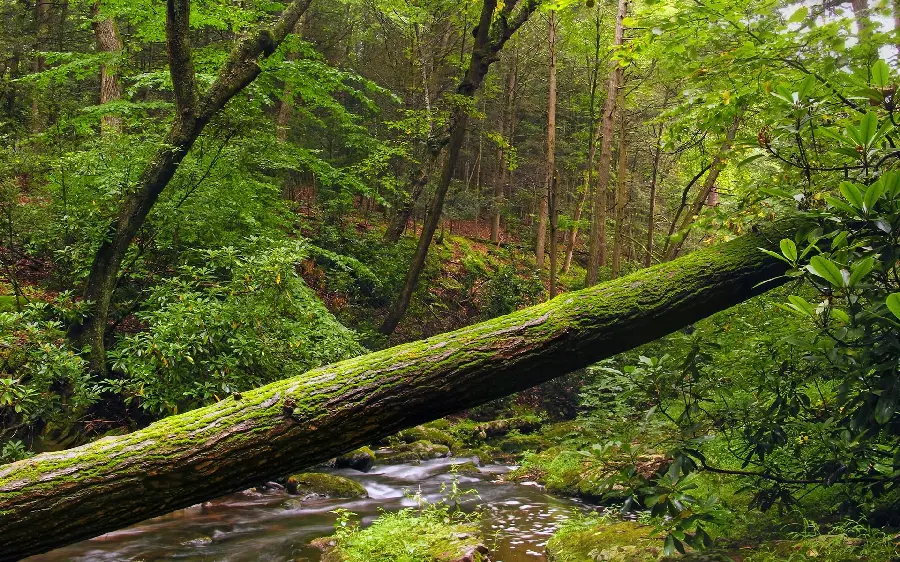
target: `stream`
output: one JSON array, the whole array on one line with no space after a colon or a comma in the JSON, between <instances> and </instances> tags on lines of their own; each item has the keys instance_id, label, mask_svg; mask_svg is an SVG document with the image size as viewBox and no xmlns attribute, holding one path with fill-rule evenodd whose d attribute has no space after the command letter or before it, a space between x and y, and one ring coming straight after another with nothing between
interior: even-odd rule
<instances>
[{"instance_id":1,"label":"stream","mask_svg":"<svg viewBox=\"0 0 900 562\"><path fill-rule=\"evenodd\" d=\"M27 559L31 562L144 561L165 560L250 562L255 561L319 562L321 551L309 545L311 540L332 534L336 517L332 510L342 508L354 512L363 525L368 525L378 516L380 510L393 511L417 505L408 495L419 492L431 502L441 500L441 486L451 482L450 465L473 460L465 458L449 458L425 461L420 464L376 465L368 474L348 469L327 471L354 479L365 487L370 497L356 500L328 499L301 501L281 490L244 491L149 520L119 531ZM484 511L481 523L485 543L494 562L539 562L544 560L544 545L556 528L575 512L588 509L574 500L553 497L532 483L512 484L498 478L511 468L503 465L482 466L480 475L457 475L461 490L477 490L479 497L468 497L462 504L467 511L481 506Z\"/></svg>"}]
</instances>

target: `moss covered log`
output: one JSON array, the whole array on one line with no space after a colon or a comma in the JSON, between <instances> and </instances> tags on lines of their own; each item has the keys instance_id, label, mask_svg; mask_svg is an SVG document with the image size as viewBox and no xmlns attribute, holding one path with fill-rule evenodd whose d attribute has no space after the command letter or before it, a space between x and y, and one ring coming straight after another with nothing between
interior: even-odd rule
<instances>
[{"instance_id":1,"label":"moss covered log","mask_svg":"<svg viewBox=\"0 0 900 562\"><path fill-rule=\"evenodd\" d=\"M759 285L782 274L785 265L759 251L758 247L776 248L779 239L796 229L797 224L783 223L751 235L578 292L564 294L546 303L463 329L336 363L288 378L201 409L171 417L129 435L110 437L67 451L48 453L0 467L0 560L14 560L97 535L158 515L241 489L326 460L402 430L541 383L652 340L744 300L778 284L778 280Z\"/></svg>"}]
</instances>

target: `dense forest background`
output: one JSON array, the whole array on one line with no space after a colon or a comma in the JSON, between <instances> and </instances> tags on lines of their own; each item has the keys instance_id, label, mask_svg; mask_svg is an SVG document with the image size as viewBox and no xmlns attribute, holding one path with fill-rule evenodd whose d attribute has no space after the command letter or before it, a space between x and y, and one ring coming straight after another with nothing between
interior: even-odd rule
<instances>
[{"instance_id":1,"label":"dense forest background","mask_svg":"<svg viewBox=\"0 0 900 562\"><path fill-rule=\"evenodd\" d=\"M672 461L658 480L628 469L592 473L582 465L565 487L588 486L593 497L639 489L629 500L663 517L668 551L712 543L706 530L724 523L717 502L688 492L697 473L731 477L750 486L746 509L789 508L813 500L815 517L855 517L876 525L896 524L900 476L900 362L900 172L896 171L899 3L885 0L650 0L607 2L324 0L288 4L260 1L4 0L0 9L0 268L0 460L7 462L136 428L317 366L468 325L733 239L774 220L801 215L808 221L778 246L792 280L786 287L631 353L467 414L475 421L524 415L551 420L590 419L604 430L572 445L584 458L635 457L636 428ZM548 473L566 468L565 450L528 461Z\"/></svg>"}]
</instances>

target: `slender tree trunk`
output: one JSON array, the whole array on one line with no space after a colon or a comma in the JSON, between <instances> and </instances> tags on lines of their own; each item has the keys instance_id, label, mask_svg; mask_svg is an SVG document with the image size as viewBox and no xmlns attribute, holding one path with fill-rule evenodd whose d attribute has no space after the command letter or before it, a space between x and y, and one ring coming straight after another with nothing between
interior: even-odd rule
<instances>
[{"instance_id":1,"label":"slender tree trunk","mask_svg":"<svg viewBox=\"0 0 900 562\"><path fill-rule=\"evenodd\" d=\"M736 113L724 140L710 166L708 174L703 186L696 196L678 228L676 239L669 246L664 259L670 260L678 255L689 233L690 229L703 207L710 193L715 187L718 176L727 163L727 155L730 150L740 124L743 110Z\"/></svg>"},{"instance_id":2,"label":"slender tree trunk","mask_svg":"<svg viewBox=\"0 0 900 562\"><path fill-rule=\"evenodd\" d=\"M422 164L420 168L414 171L411 176L408 196L398 208L394 215L386 232L384 239L386 243L393 244L399 240L406 228L415 206L430 178L430 170L435 164L436 154L429 154L427 162Z\"/></svg>"},{"instance_id":3,"label":"slender tree trunk","mask_svg":"<svg viewBox=\"0 0 900 562\"><path fill-rule=\"evenodd\" d=\"M508 173L508 166L504 159L505 155L504 145L512 143L511 132L511 125L513 117L514 95L516 86L518 65L514 57L508 72L505 96L505 103L500 115L499 131L501 138L497 151L497 171L495 176L493 205L494 211L491 226L490 242L495 243L500 242L501 220L501 212L503 204L504 190Z\"/></svg>"},{"instance_id":4,"label":"slender tree trunk","mask_svg":"<svg viewBox=\"0 0 900 562\"><path fill-rule=\"evenodd\" d=\"M91 345L91 367L102 374L106 370L104 338L113 294L122 262L132 241L144 223L150 211L176 172L178 167L207 123L222 110L229 100L251 83L262 72L257 60L271 55L288 34L309 5L310 0L294 0L285 10L273 27L260 27L236 45L207 92L201 98L196 85L189 38L189 0L166 0L166 37L170 70L175 96L175 116L165 139L142 171L137 182L120 206L117 219L108 227L107 234L96 252L83 295L86 300L93 303L91 314L80 324L70 326L70 336L78 342Z\"/></svg>"},{"instance_id":5,"label":"slender tree trunk","mask_svg":"<svg viewBox=\"0 0 900 562\"><path fill-rule=\"evenodd\" d=\"M649 267L652 263L652 254L654 242L657 189L662 149L662 138L664 130L664 126L660 125L659 132L654 150L653 165L651 179L649 199L649 211L647 229L647 238L646 249L644 259L644 266ZM668 103L668 92L664 104Z\"/></svg>"},{"instance_id":6,"label":"slender tree trunk","mask_svg":"<svg viewBox=\"0 0 900 562\"><path fill-rule=\"evenodd\" d=\"M593 185L594 169L594 164L596 153L596 144L599 139L601 122L596 119L596 92L599 80L601 36L600 4L598 2L595 9L595 23L593 66L591 71L590 82L589 125L592 131L588 140L588 158L585 173L585 184L573 214L573 227L567 232L564 263L562 271L567 274L570 269L579 230L578 224L582 217L584 208L587 201Z\"/></svg>"},{"instance_id":7,"label":"slender tree trunk","mask_svg":"<svg viewBox=\"0 0 900 562\"><path fill-rule=\"evenodd\" d=\"M425 263L429 248L440 221L444 202L458 159L468 121L468 113L464 107L456 106L451 111L449 122L449 137L447 155L429 212L424 221L423 228L400 294L390 309L379 331L385 334L392 334L408 307ZM515 4L506 4L500 11L498 18L493 17L498 0L484 0L477 33L473 45L469 67L456 92L460 97L473 98L493 62L510 36L526 21L537 7L537 0L528 0L514 16L511 12Z\"/></svg>"},{"instance_id":8,"label":"slender tree trunk","mask_svg":"<svg viewBox=\"0 0 900 562\"><path fill-rule=\"evenodd\" d=\"M624 70L619 61L614 58L610 75L607 95L602 112L603 130L598 168L598 181L595 189L592 216L592 223L589 256L585 285L590 286L597 283L599 275L599 268L606 263L606 211L612 153L612 140L614 129L614 121L618 92L624 76ZM624 21L628 8L628 0L619 0L618 5L615 32L615 45L620 46L624 45Z\"/></svg>"},{"instance_id":9,"label":"slender tree trunk","mask_svg":"<svg viewBox=\"0 0 900 562\"><path fill-rule=\"evenodd\" d=\"M34 11L37 30L36 31L36 51L33 63L33 69L34 73L39 73L43 71L45 67L45 59L39 52L47 49L47 42L49 41L50 17L50 12L52 4L49 0L36 0L34 7ZM43 120L41 113L38 93L36 91L32 93L31 116L31 128L32 132L36 133L40 132L43 127Z\"/></svg>"},{"instance_id":10,"label":"slender tree trunk","mask_svg":"<svg viewBox=\"0 0 900 562\"><path fill-rule=\"evenodd\" d=\"M91 9L93 20L92 24L99 52L118 55L123 47L115 22L112 18L100 18L100 2L96 2ZM99 100L101 105L121 99L122 91L116 65L112 65L108 62L103 62L100 67L100 85ZM122 118L116 115L104 115L101 119L101 134L120 133L122 129Z\"/></svg>"},{"instance_id":11,"label":"slender tree trunk","mask_svg":"<svg viewBox=\"0 0 900 562\"><path fill-rule=\"evenodd\" d=\"M545 245L550 193L552 187L555 164L556 102L556 30L555 13L552 9L548 14L548 34L549 56L547 129L546 144L547 156L545 181L539 208L536 241L536 265L538 270L543 269L544 263Z\"/></svg>"},{"instance_id":12,"label":"slender tree trunk","mask_svg":"<svg viewBox=\"0 0 900 562\"><path fill-rule=\"evenodd\" d=\"M550 237L549 235L550 251L550 289L549 287L550 298L555 297L558 293L557 283L558 271L558 245L557 241L558 229L558 173L554 172L550 182L549 205Z\"/></svg>"},{"instance_id":13,"label":"slender tree trunk","mask_svg":"<svg viewBox=\"0 0 900 562\"><path fill-rule=\"evenodd\" d=\"M628 181L627 158L627 134L624 98L624 90L620 90L619 108L620 118L619 146L618 153L617 180L615 196L615 233L612 257L612 268L611 275L613 279L618 278L620 271L622 254L624 245L625 219L625 211Z\"/></svg>"},{"instance_id":14,"label":"slender tree trunk","mask_svg":"<svg viewBox=\"0 0 900 562\"><path fill-rule=\"evenodd\" d=\"M311 466L404 429L536 385L650 341L785 282L786 264L761 252L758 247L777 250L779 239L792 235L801 224L791 221L767 226L757 233L591 288L567 294L537 306L456 331L325 366L159 422L129 435L108 437L72 450L48 453L0 467L0 562L16 560L242 489L295 470Z\"/></svg>"}]
</instances>

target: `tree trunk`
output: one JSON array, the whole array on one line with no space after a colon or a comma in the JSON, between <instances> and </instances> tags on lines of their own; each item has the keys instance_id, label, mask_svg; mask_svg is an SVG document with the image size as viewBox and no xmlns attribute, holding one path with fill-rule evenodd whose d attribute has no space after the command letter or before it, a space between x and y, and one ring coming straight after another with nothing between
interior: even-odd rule
<instances>
[{"instance_id":1,"label":"tree trunk","mask_svg":"<svg viewBox=\"0 0 900 562\"><path fill-rule=\"evenodd\" d=\"M594 56L590 79L589 128L593 131L588 140L588 158L586 168L584 188L573 214L573 225L567 234L563 273L567 273L570 269L578 234L578 223L581 219L584 207L590 194L593 183L594 164L596 153L596 144L599 139L601 123L597 121L595 109L600 63L601 31L600 4L598 3L595 8Z\"/></svg>"},{"instance_id":2,"label":"tree trunk","mask_svg":"<svg viewBox=\"0 0 900 562\"><path fill-rule=\"evenodd\" d=\"M644 267L649 267L652 263L652 255L654 240L657 190L660 164L662 151L662 138L664 130L664 126L660 125L655 147L649 197L649 211L647 227L647 241L644 262ZM665 107L668 102L668 91L664 103Z\"/></svg>"},{"instance_id":3,"label":"tree trunk","mask_svg":"<svg viewBox=\"0 0 900 562\"><path fill-rule=\"evenodd\" d=\"M92 25L97 43L98 50L103 53L119 54L123 47L115 22L112 18L106 18L98 19L100 15L100 1L92 5L91 14L94 19ZM117 74L117 67L106 62L100 65L100 84L99 101L101 105L121 99L122 91ZM122 131L122 118L116 115L104 115L101 119L101 134L118 133Z\"/></svg>"},{"instance_id":4,"label":"tree trunk","mask_svg":"<svg viewBox=\"0 0 900 562\"><path fill-rule=\"evenodd\" d=\"M549 235L550 253L550 286L549 288L550 298L554 298L558 293L557 287L558 267L558 246L557 242L558 228L558 193L559 189L558 180L558 174L554 171L550 182L549 205L549 213L550 231Z\"/></svg>"},{"instance_id":5,"label":"tree trunk","mask_svg":"<svg viewBox=\"0 0 900 562\"><path fill-rule=\"evenodd\" d=\"M726 156L730 150L741 121L742 111L739 111L735 116L723 142L710 167L709 172L702 188L696 196L688 212L683 218L677 233L678 238L669 245L665 259L670 260L678 255L689 233L691 227L696 219L709 195L715 187L718 176L727 162Z\"/></svg>"},{"instance_id":6,"label":"tree trunk","mask_svg":"<svg viewBox=\"0 0 900 562\"><path fill-rule=\"evenodd\" d=\"M778 241L801 226L797 221L783 221L756 233L581 291L565 294L543 304L456 331L325 366L160 422L126 436L110 437L67 451L47 453L0 468L0 562L16 560L226 494L321 462L404 429L534 386L657 338L785 282L786 264L759 251L759 246L777 251Z\"/></svg>"},{"instance_id":7,"label":"tree trunk","mask_svg":"<svg viewBox=\"0 0 900 562\"><path fill-rule=\"evenodd\" d=\"M548 33L549 55L548 86L548 100L546 146L547 153L545 182L539 209L536 242L536 266L538 270L542 269L544 264L546 232L549 208L555 165L556 102L556 30L555 13L552 9L548 14Z\"/></svg>"},{"instance_id":8,"label":"tree trunk","mask_svg":"<svg viewBox=\"0 0 900 562\"><path fill-rule=\"evenodd\" d=\"M501 141L498 145L497 156L497 172L495 178L493 204L494 211L491 226L490 242L495 243L500 243L501 217L501 211L503 203L505 185L507 180L507 164L504 159L505 155L504 146L508 143L511 147L512 143L511 127L514 109L514 95L517 78L517 62L514 58L508 72L506 87L505 105L501 110L499 129Z\"/></svg>"},{"instance_id":9,"label":"tree trunk","mask_svg":"<svg viewBox=\"0 0 900 562\"><path fill-rule=\"evenodd\" d=\"M447 155L431 206L423 224L423 228L402 289L397 299L391 307L380 328L381 333L390 335L394 331L407 309L424 266L429 247L439 224L445 198L451 182L465 135L468 119L467 109L456 104L451 110L449 121L449 138ZM511 12L517 3L505 4L496 20L494 16L497 0L484 0L469 66L463 79L457 88L456 95L465 98L472 98L480 86L492 63L497 60L497 56L511 36L530 16L537 7L537 0L528 0L514 16Z\"/></svg>"},{"instance_id":10,"label":"tree trunk","mask_svg":"<svg viewBox=\"0 0 900 562\"><path fill-rule=\"evenodd\" d=\"M616 190L615 195L615 234L612 259L612 267L611 276L613 280L619 276L624 242L625 210L627 194L627 178L628 174L627 165L627 136L624 103L624 95L622 94L619 101L620 123Z\"/></svg>"},{"instance_id":11,"label":"tree trunk","mask_svg":"<svg viewBox=\"0 0 900 562\"><path fill-rule=\"evenodd\" d=\"M120 205L117 219L108 227L107 234L96 252L83 295L85 300L93 303L91 314L81 323L70 327L70 338L91 347L91 368L102 374L106 370L104 337L113 293L115 289L121 264L131 243L164 189L208 122L223 109L229 100L253 82L261 71L257 60L271 55L292 29L309 5L311 0L293 0L272 27L260 27L237 44L219 70L216 78L201 99L196 85L189 36L189 0L168 0L166 7L166 38L170 70L175 96L176 114L165 139L142 171L136 184Z\"/></svg>"},{"instance_id":12,"label":"tree trunk","mask_svg":"<svg viewBox=\"0 0 900 562\"><path fill-rule=\"evenodd\" d=\"M385 242L391 244L398 242L406 228L415 206L424 189L428 182L430 174L430 169L434 164L434 155L429 155L430 160L415 171L415 175L411 177L409 194L397 210L389 225L384 237Z\"/></svg>"},{"instance_id":13,"label":"tree trunk","mask_svg":"<svg viewBox=\"0 0 900 562\"><path fill-rule=\"evenodd\" d=\"M607 196L610 174L612 140L614 129L614 120L618 90L623 80L624 70L619 61L614 58L610 74L607 95L602 112L603 132L598 169L598 180L594 195L588 265L586 274L585 285L590 286L597 283L599 275L599 268L606 263L606 216ZM617 14L615 32L615 45L620 46L624 45L624 21L628 7L628 0L619 0Z\"/></svg>"}]
</instances>

